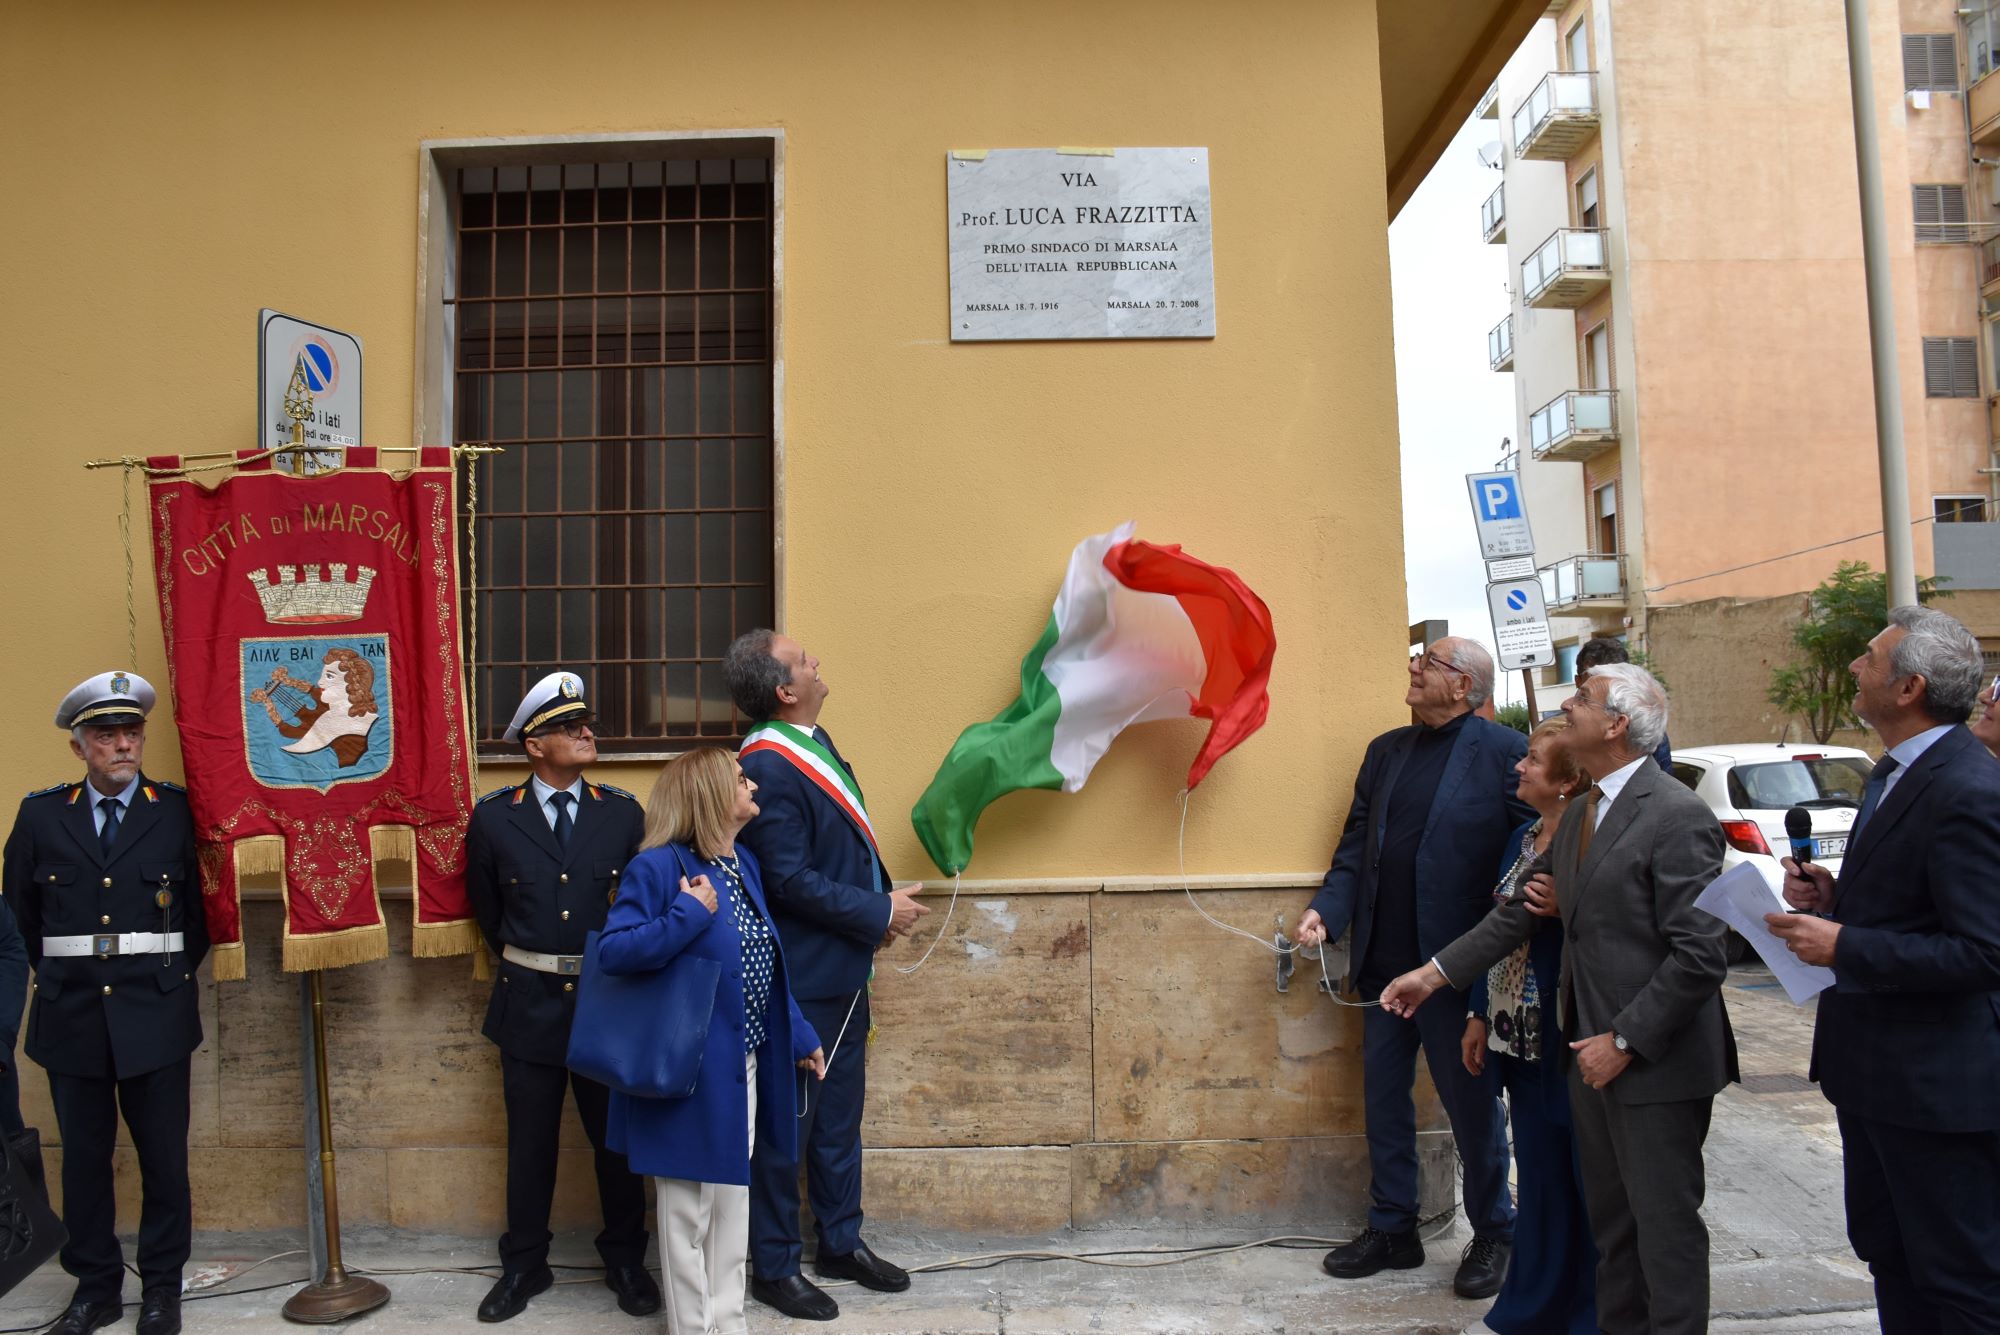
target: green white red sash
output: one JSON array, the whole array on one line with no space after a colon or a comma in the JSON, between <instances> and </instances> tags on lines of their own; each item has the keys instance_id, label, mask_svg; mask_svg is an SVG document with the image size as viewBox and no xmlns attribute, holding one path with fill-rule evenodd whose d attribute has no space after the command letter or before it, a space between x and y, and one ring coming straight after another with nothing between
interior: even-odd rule
<instances>
[{"instance_id":1,"label":"green white red sash","mask_svg":"<svg viewBox=\"0 0 2000 1335\"><path fill-rule=\"evenodd\" d=\"M820 743L808 732L785 722L773 720L758 726L748 734L739 752L740 756L766 751L780 755L794 766L842 810L863 834L880 859L879 846L858 785L829 749Z\"/></svg>"}]
</instances>

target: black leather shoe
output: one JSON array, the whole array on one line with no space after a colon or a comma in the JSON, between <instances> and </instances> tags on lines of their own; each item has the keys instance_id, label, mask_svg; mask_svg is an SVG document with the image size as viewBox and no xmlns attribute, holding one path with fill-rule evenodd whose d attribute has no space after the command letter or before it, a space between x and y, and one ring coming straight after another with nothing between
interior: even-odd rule
<instances>
[{"instance_id":1,"label":"black leather shoe","mask_svg":"<svg viewBox=\"0 0 2000 1335\"><path fill-rule=\"evenodd\" d=\"M1503 1239L1475 1236L1465 1249L1454 1279L1454 1290L1461 1298L1484 1299L1493 1297L1501 1287L1511 1254L1511 1242Z\"/></svg>"},{"instance_id":2,"label":"black leather shoe","mask_svg":"<svg viewBox=\"0 0 2000 1335\"><path fill-rule=\"evenodd\" d=\"M120 1319L123 1313L122 1300L89 1301L74 1300L49 1329L46 1335L85 1335Z\"/></svg>"},{"instance_id":3,"label":"black leather shoe","mask_svg":"<svg viewBox=\"0 0 2000 1335\"><path fill-rule=\"evenodd\" d=\"M910 1287L910 1278L907 1272L875 1255L865 1242L858 1242L853 1252L842 1255L820 1255L815 1259L814 1270L821 1277L851 1280L867 1288L882 1292L902 1292Z\"/></svg>"},{"instance_id":4,"label":"black leather shoe","mask_svg":"<svg viewBox=\"0 0 2000 1335\"><path fill-rule=\"evenodd\" d=\"M1414 1228L1396 1234L1366 1226L1354 1240L1328 1253L1323 1259L1322 1268L1330 1275L1341 1278L1358 1278L1370 1276L1384 1269L1413 1269L1424 1265L1425 1253Z\"/></svg>"},{"instance_id":5,"label":"black leather shoe","mask_svg":"<svg viewBox=\"0 0 2000 1335\"><path fill-rule=\"evenodd\" d=\"M531 1298L548 1290L553 1285L553 1275L550 1269L544 1266L535 1270L503 1275L482 1301L477 1310L478 1321L489 1323L503 1322L522 1313Z\"/></svg>"},{"instance_id":6,"label":"black leather shoe","mask_svg":"<svg viewBox=\"0 0 2000 1335\"><path fill-rule=\"evenodd\" d=\"M137 1321L136 1335L179 1335L181 1328L180 1293L174 1288L162 1286L146 1290L142 1296L141 1311Z\"/></svg>"},{"instance_id":7,"label":"black leather shoe","mask_svg":"<svg viewBox=\"0 0 2000 1335\"><path fill-rule=\"evenodd\" d=\"M631 1316L648 1316L659 1311L661 1304L661 1291L649 1272L643 1265L607 1266L604 1283L617 1295L618 1307Z\"/></svg>"},{"instance_id":8,"label":"black leather shoe","mask_svg":"<svg viewBox=\"0 0 2000 1335\"><path fill-rule=\"evenodd\" d=\"M748 1286L751 1297L791 1318L814 1321L829 1321L838 1318L839 1310L836 1301L799 1273L774 1280L752 1278Z\"/></svg>"}]
</instances>

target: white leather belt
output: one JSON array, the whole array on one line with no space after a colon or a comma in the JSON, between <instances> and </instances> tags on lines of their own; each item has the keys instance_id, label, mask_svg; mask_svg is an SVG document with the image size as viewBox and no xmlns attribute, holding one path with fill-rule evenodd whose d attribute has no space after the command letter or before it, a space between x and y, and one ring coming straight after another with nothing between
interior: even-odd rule
<instances>
[{"instance_id":1,"label":"white leather belt","mask_svg":"<svg viewBox=\"0 0 2000 1335\"><path fill-rule=\"evenodd\" d=\"M58 957L108 957L141 954L179 953L184 947L184 934L180 932L166 933L137 932L51 937L44 937L42 941L43 955Z\"/></svg>"},{"instance_id":2,"label":"white leather belt","mask_svg":"<svg viewBox=\"0 0 2000 1335\"><path fill-rule=\"evenodd\" d=\"M502 955L505 960L540 972L570 976L579 976L583 957L579 955L560 955L528 951L509 944L503 947Z\"/></svg>"}]
</instances>

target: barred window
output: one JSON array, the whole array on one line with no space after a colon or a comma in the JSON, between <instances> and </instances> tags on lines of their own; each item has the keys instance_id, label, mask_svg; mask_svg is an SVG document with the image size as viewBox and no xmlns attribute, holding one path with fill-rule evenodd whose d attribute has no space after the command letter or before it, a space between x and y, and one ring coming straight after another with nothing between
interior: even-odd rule
<instances>
[{"instance_id":1,"label":"barred window","mask_svg":"<svg viewBox=\"0 0 2000 1335\"><path fill-rule=\"evenodd\" d=\"M772 163L766 158L712 158L454 167L447 170L455 258L454 439L503 449L477 461L476 561L466 567L476 617L477 739L493 749L527 686L560 666L583 676L604 753L655 752L738 738L743 726L729 700L721 659L735 634L774 618Z\"/></svg>"},{"instance_id":2,"label":"barred window","mask_svg":"<svg viewBox=\"0 0 2000 1335\"><path fill-rule=\"evenodd\" d=\"M1969 337L1940 337L1921 340L1926 397L1977 398L1980 393L1978 366L1977 339Z\"/></svg>"}]
</instances>

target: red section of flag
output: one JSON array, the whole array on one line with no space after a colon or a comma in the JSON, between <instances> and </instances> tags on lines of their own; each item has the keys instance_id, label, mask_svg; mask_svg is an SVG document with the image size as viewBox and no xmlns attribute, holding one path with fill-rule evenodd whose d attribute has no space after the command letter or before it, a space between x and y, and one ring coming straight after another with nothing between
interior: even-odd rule
<instances>
[{"instance_id":1,"label":"red section of flag","mask_svg":"<svg viewBox=\"0 0 2000 1335\"><path fill-rule=\"evenodd\" d=\"M1268 684L1275 651L1275 634L1269 608L1233 571L1206 563L1184 553L1178 544L1163 546L1135 539L1114 545L1103 560L1112 576L1133 590L1172 595L1191 621L1203 649L1208 670L1191 712L1212 721L1211 728L1189 771L1187 785L1190 790L1202 780L1216 761L1264 724L1269 710Z\"/></svg>"},{"instance_id":2,"label":"red section of flag","mask_svg":"<svg viewBox=\"0 0 2000 1335\"><path fill-rule=\"evenodd\" d=\"M463 839L473 799L468 714L460 649L454 476L448 451L390 455L378 469L378 450L354 448L335 473L293 477L258 459L212 485L183 476L154 479L149 495L163 631L219 977L243 976L240 878L247 874L281 874L285 893L284 967L328 968L388 954L375 864L407 862L415 893L413 955L463 954L478 941L463 883Z\"/></svg>"}]
</instances>

